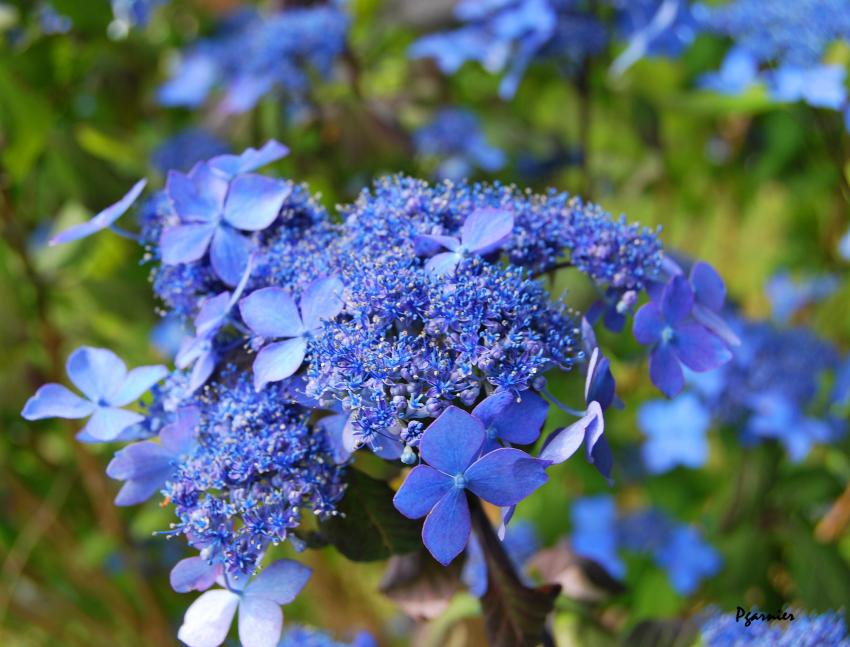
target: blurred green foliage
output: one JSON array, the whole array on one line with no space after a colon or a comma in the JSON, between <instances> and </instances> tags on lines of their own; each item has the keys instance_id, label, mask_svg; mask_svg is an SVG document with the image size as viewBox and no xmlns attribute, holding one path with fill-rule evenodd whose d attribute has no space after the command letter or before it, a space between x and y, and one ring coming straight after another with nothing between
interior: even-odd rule
<instances>
[{"instance_id":1,"label":"blurred green foliage","mask_svg":"<svg viewBox=\"0 0 850 647\"><path fill-rule=\"evenodd\" d=\"M680 61L644 60L618 81L608 78L604 61L591 62L586 93L547 68L531 70L512 103L496 101L497 79L471 65L446 80L428 63L405 57L417 29L396 23L390 2L356 0L351 48L357 62L315 91L316 111L306 123L289 124L276 100L267 97L255 111L223 122L214 113L160 109L152 96L178 46L210 28L218 6L235 3L176 2L157 13L151 25L119 41L107 38L108 3L65 0L54 5L74 21L67 35L41 36L31 29L0 46L0 461L0 644L15 647L50 645L99 647L176 644L175 634L188 599L169 590L167 573L184 548L151 533L168 527L169 516L154 500L136 509L116 509L111 502L118 487L102 473L112 449L79 445L72 425L51 421L27 425L18 415L27 397L44 381L62 380L64 357L77 345L109 346L134 365L156 358L148 335L156 319L146 274L134 245L109 233L57 249L43 245L50 232L79 221L118 198L139 177L156 173L147 165L153 148L186 124L205 123L238 149L276 137L294 150L276 170L310 184L329 206L350 198L375 176L392 170L427 175L432 169L413 155L407 134L441 104L466 105L478 114L491 141L513 156L549 156L587 144L585 163L527 178L512 165L496 176L506 182L579 191L611 211L664 229L664 243L720 267L733 297L751 317L769 314L763 286L775 270L848 273L835 250L848 224L848 140L839 116L798 106L776 107L758 93L726 98L693 90L693 78L723 55L718 43L701 39ZM773 445L742 449L731 429L711 432L711 462L702 470L679 469L646 482L620 482L614 493L628 505L656 504L685 521L698 521L726 559L724 569L694 600L677 596L661 571L644 559L629 562L628 591L605 608L561 602L554 626L560 644L611 644L610 627L630 627L645 619L676 615L713 601L723 607L792 604L820 610L850 604L850 535L846 529L824 543L812 531L850 480L848 441L818 450L795 466ZM432 625L413 629L376 590L382 566L355 564L329 549L306 554L316 573L302 597L286 611L288 621L304 621L344 633L352 627L368 627L389 644L405 644L411 630L424 645L478 644L478 602L464 594ZM548 486L521 506L519 516L532 520L548 545L568 531L570 500L607 489L591 467L576 459L559 469ZM609 416L606 427L619 462L633 461L639 437L633 405L655 394L634 361L640 351L633 342L611 336L613 366L627 409ZM846 350L850 344L850 280L838 292L803 317L816 331ZM559 275L555 287L571 288L574 305L585 306L593 296ZM27 26L32 7L18 4L18 27ZM573 393L566 383L553 386L557 393ZM583 102L591 118L581 119Z\"/></svg>"}]
</instances>

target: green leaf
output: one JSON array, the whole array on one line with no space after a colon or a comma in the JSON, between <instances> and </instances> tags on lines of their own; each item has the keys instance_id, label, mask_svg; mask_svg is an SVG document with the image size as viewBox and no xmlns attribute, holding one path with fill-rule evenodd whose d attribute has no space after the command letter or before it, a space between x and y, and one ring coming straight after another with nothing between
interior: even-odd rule
<instances>
[{"instance_id":1,"label":"green leaf","mask_svg":"<svg viewBox=\"0 0 850 647\"><path fill-rule=\"evenodd\" d=\"M844 605L850 598L850 566L844 561L834 545L819 543L814 537L813 530L802 523L795 523L791 529L787 551L790 569L801 599L806 608L822 610L834 608Z\"/></svg>"},{"instance_id":2,"label":"green leaf","mask_svg":"<svg viewBox=\"0 0 850 647\"><path fill-rule=\"evenodd\" d=\"M645 620L634 627L625 638L622 644L627 647L687 647L692 644L696 637L697 627L693 620L669 619L671 620Z\"/></svg>"},{"instance_id":3,"label":"green leaf","mask_svg":"<svg viewBox=\"0 0 850 647\"><path fill-rule=\"evenodd\" d=\"M9 70L0 65L0 128L8 139L2 151L2 163L15 181L20 181L28 174L36 160L46 147L53 120L45 101L27 88L14 77Z\"/></svg>"},{"instance_id":4,"label":"green leaf","mask_svg":"<svg viewBox=\"0 0 850 647\"><path fill-rule=\"evenodd\" d=\"M341 514L321 524L321 531L342 554L354 561L375 561L385 559L393 555L413 552L421 546L420 524L406 518L397 511L392 503L393 491L383 482L368 476L357 470L351 469L348 474L348 489L338 509Z\"/></svg>"}]
</instances>

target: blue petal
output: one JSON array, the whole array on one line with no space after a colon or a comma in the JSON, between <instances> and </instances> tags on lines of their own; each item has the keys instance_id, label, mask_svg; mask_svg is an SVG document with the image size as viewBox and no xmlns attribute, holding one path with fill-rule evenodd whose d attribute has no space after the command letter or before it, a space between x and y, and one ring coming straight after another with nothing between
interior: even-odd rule
<instances>
[{"instance_id":1,"label":"blue petal","mask_svg":"<svg viewBox=\"0 0 850 647\"><path fill-rule=\"evenodd\" d=\"M310 577L312 572L310 568L292 560L283 559L275 562L262 570L244 590L244 595L268 599L280 605L287 604L294 600L306 584Z\"/></svg>"},{"instance_id":2,"label":"blue petal","mask_svg":"<svg viewBox=\"0 0 850 647\"><path fill-rule=\"evenodd\" d=\"M210 338L223 324L229 312L231 306L232 296L230 292L225 291L214 296L205 298L197 315L194 321L197 338Z\"/></svg>"},{"instance_id":3,"label":"blue petal","mask_svg":"<svg viewBox=\"0 0 850 647\"><path fill-rule=\"evenodd\" d=\"M210 166L230 176L235 176L241 173L250 172L283 158L289 153L288 147L274 140L270 140L261 149L248 148L240 155L223 155L215 157L208 162Z\"/></svg>"},{"instance_id":4,"label":"blue petal","mask_svg":"<svg viewBox=\"0 0 850 647\"><path fill-rule=\"evenodd\" d=\"M281 342L274 343L265 347L258 353L253 365L255 389L259 391L268 383L282 380L294 374L302 364L306 353L307 341L302 337L297 337Z\"/></svg>"},{"instance_id":5,"label":"blue petal","mask_svg":"<svg viewBox=\"0 0 850 647\"><path fill-rule=\"evenodd\" d=\"M484 455L469 467L464 474L467 484L467 488L483 499L495 505L506 506L517 504L549 480L545 470L549 462L533 458L521 450L510 448L501 448Z\"/></svg>"},{"instance_id":6,"label":"blue petal","mask_svg":"<svg viewBox=\"0 0 850 647\"><path fill-rule=\"evenodd\" d=\"M178 409L175 422L164 427L160 433L160 442L172 455L179 456L189 453L194 447L196 443L196 432L200 423L200 410L194 406L188 406Z\"/></svg>"},{"instance_id":7,"label":"blue petal","mask_svg":"<svg viewBox=\"0 0 850 647\"><path fill-rule=\"evenodd\" d=\"M166 191L174 207L175 212L183 224L193 223L198 224L214 224L218 218L222 208L227 186L225 179L212 176L208 167L202 163L195 166L188 175L177 171L169 171L166 184Z\"/></svg>"},{"instance_id":8,"label":"blue petal","mask_svg":"<svg viewBox=\"0 0 850 647\"><path fill-rule=\"evenodd\" d=\"M450 406L426 429L420 442L420 454L427 463L446 474L453 475L462 474L477 456L485 438L484 426L479 419L454 406Z\"/></svg>"},{"instance_id":9,"label":"blue petal","mask_svg":"<svg viewBox=\"0 0 850 647\"><path fill-rule=\"evenodd\" d=\"M125 406L139 399L141 395L149 390L152 386L160 381L168 374L168 370L165 366L159 365L149 366L138 367L129 371L123 383L117 393L112 396L109 401L111 405L119 407Z\"/></svg>"},{"instance_id":10,"label":"blue petal","mask_svg":"<svg viewBox=\"0 0 850 647\"><path fill-rule=\"evenodd\" d=\"M721 366L732 359L732 354L725 344L715 335L699 324L688 324L677 328L671 344L676 354L683 364L692 370L698 372L704 372Z\"/></svg>"},{"instance_id":11,"label":"blue petal","mask_svg":"<svg viewBox=\"0 0 850 647\"><path fill-rule=\"evenodd\" d=\"M140 504L147 500L163 487L171 473L171 469L155 475L151 475L136 479L127 480L122 486L114 500L115 506L130 506Z\"/></svg>"},{"instance_id":12,"label":"blue petal","mask_svg":"<svg viewBox=\"0 0 850 647\"><path fill-rule=\"evenodd\" d=\"M285 290L275 287L269 287L255 291L240 301L239 306L242 319L255 334L271 339L286 337L297 337L305 332L298 309L293 299Z\"/></svg>"},{"instance_id":13,"label":"blue petal","mask_svg":"<svg viewBox=\"0 0 850 647\"><path fill-rule=\"evenodd\" d=\"M303 322L304 329L310 331L319 327L322 320L332 319L338 315L344 306L343 297L343 285L337 277L328 277L314 280L306 289L301 297L300 304L301 318Z\"/></svg>"},{"instance_id":14,"label":"blue petal","mask_svg":"<svg viewBox=\"0 0 850 647\"><path fill-rule=\"evenodd\" d=\"M452 479L445 474L427 465L419 465L410 472L404 482L395 495L393 501L396 508L404 515L409 518L414 519L425 516L448 491L453 485Z\"/></svg>"},{"instance_id":15,"label":"blue petal","mask_svg":"<svg viewBox=\"0 0 850 647\"><path fill-rule=\"evenodd\" d=\"M126 446L117 452L106 468L106 473L111 479L120 480L136 479L160 473L164 470L170 470L174 456L164 447L151 441L143 441Z\"/></svg>"},{"instance_id":16,"label":"blue petal","mask_svg":"<svg viewBox=\"0 0 850 647\"><path fill-rule=\"evenodd\" d=\"M453 272L462 258L456 252L443 252L432 257L425 263L425 269L438 277L440 277Z\"/></svg>"},{"instance_id":17,"label":"blue petal","mask_svg":"<svg viewBox=\"0 0 850 647\"><path fill-rule=\"evenodd\" d=\"M204 593L192 603L186 612L183 623L178 632L178 639L190 647L218 647L225 641L240 600L239 595L230 591L221 589L216 589Z\"/></svg>"},{"instance_id":18,"label":"blue petal","mask_svg":"<svg viewBox=\"0 0 850 647\"><path fill-rule=\"evenodd\" d=\"M653 384L669 397L673 397L681 391L684 385L684 375L678 360L669 345L660 345L650 354L649 367L650 378Z\"/></svg>"},{"instance_id":19,"label":"blue petal","mask_svg":"<svg viewBox=\"0 0 850 647\"><path fill-rule=\"evenodd\" d=\"M562 463L571 457L579 448L585 437L586 430L594 418L593 414L588 414L565 428L553 431L546 440L538 458L557 464Z\"/></svg>"},{"instance_id":20,"label":"blue petal","mask_svg":"<svg viewBox=\"0 0 850 647\"><path fill-rule=\"evenodd\" d=\"M90 418L83 430L86 434L99 441L108 441L115 440L123 430L146 419L141 414L112 407L99 407Z\"/></svg>"},{"instance_id":21,"label":"blue petal","mask_svg":"<svg viewBox=\"0 0 850 647\"><path fill-rule=\"evenodd\" d=\"M82 398L60 384L47 384L40 387L36 393L28 400L23 409L21 415L28 420L37 420L47 418L55 418L75 419L87 417L95 411L95 405L91 402Z\"/></svg>"},{"instance_id":22,"label":"blue petal","mask_svg":"<svg viewBox=\"0 0 850 647\"><path fill-rule=\"evenodd\" d=\"M227 225L221 225L215 230L210 247L210 258L211 264L216 273L227 285L234 286L239 282L247 266L251 248L251 242L244 236Z\"/></svg>"},{"instance_id":23,"label":"blue petal","mask_svg":"<svg viewBox=\"0 0 850 647\"><path fill-rule=\"evenodd\" d=\"M514 218L511 212L500 209L487 208L474 211L466 219L461 230L461 241L463 246L472 253L484 255L499 248L510 238L514 224Z\"/></svg>"},{"instance_id":24,"label":"blue petal","mask_svg":"<svg viewBox=\"0 0 850 647\"><path fill-rule=\"evenodd\" d=\"M585 385L585 401L588 403L596 401L604 411L614 402L616 386L610 367L609 360L600 352L598 348L594 348L590 359Z\"/></svg>"},{"instance_id":25,"label":"blue petal","mask_svg":"<svg viewBox=\"0 0 850 647\"><path fill-rule=\"evenodd\" d=\"M428 515L423 525L422 536L424 545L438 562L446 566L463 551L468 541L471 529L471 520L465 490L453 487L434 507Z\"/></svg>"},{"instance_id":26,"label":"blue petal","mask_svg":"<svg viewBox=\"0 0 850 647\"><path fill-rule=\"evenodd\" d=\"M116 354L109 350L87 347L80 347L71 354L66 363L66 370L70 379L76 387L92 401L97 403L103 400L109 401L109 397L115 393L123 382L127 373L125 364Z\"/></svg>"},{"instance_id":27,"label":"blue petal","mask_svg":"<svg viewBox=\"0 0 850 647\"><path fill-rule=\"evenodd\" d=\"M200 355L194 363L190 377L188 388L189 394L193 393L205 383L213 373L218 359L216 354L212 350L208 350Z\"/></svg>"},{"instance_id":28,"label":"blue petal","mask_svg":"<svg viewBox=\"0 0 850 647\"><path fill-rule=\"evenodd\" d=\"M613 455L606 436L601 435L593 446L591 453L591 462L605 479L609 485L613 485L613 481L611 478L611 473L613 465Z\"/></svg>"},{"instance_id":29,"label":"blue petal","mask_svg":"<svg viewBox=\"0 0 850 647\"><path fill-rule=\"evenodd\" d=\"M518 444L530 444L537 440L548 415L549 403L538 395L530 391L524 391L518 396L506 391L491 395L476 406L472 413L482 421L489 436L494 433L498 437L508 442Z\"/></svg>"},{"instance_id":30,"label":"blue petal","mask_svg":"<svg viewBox=\"0 0 850 647\"><path fill-rule=\"evenodd\" d=\"M167 228L162 232L159 243L161 256L163 264L170 265L194 262L203 257L209 247L211 239L216 230L215 226L211 224L187 224Z\"/></svg>"},{"instance_id":31,"label":"blue petal","mask_svg":"<svg viewBox=\"0 0 850 647\"><path fill-rule=\"evenodd\" d=\"M674 325L682 321L690 314L694 304L694 295L693 290L689 282L682 276L676 276L670 280L664 289L661 299L661 310L664 318L669 324Z\"/></svg>"},{"instance_id":32,"label":"blue petal","mask_svg":"<svg viewBox=\"0 0 850 647\"><path fill-rule=\"evenodd\" d=\"M690 274L690 281L693 288L696 301L701 304L712 310L719 311L723 306L726 296L726 289L723 280L713 267L705 262L699 261L693 267Z\"/></svg>"},{"instance_id":33,"label":"blue petal","mask_svg":"<svg viewBox=\"0 0 850 647\"><path fill-rule=\"evenodd\" d=\"M480 544L473 534L468 543L466 554L466 560L461 575L461 579L467 586L470 592L477 597L483 597L487 590L488 586L488 575L486 563Z\"/></svg>"},{"instance_id":34,"label":"blue petal","mask_svg":"<svg viewBox=\"0 0 850 647\"><path fill-rule=\"evenodd\" d=\"M49 242L50 246L69 242L83 238L109 227L122 215L129 209L142 192L147 183L147 179L142 179L134 185L126 195L117 202L102 211L86 222L69 228L53 237Z\"/></svg>"},{"instance_id":35,"label":"blue petal","mask_svg":"<svg viewBox=\"0 0 850 647\"><path fill-rule=\"evenodd\" d=\"M242 647L277 647L281 638L283 623L283 615L279 605L270 600L260 597L245 595L240 602L238 620L238 633Z\"/></svg>"},{"instance_id":36,"label":"blue petal","mask_svg":"<svg viewBox=\"0 0 850 647\"><path fill-rule=\"evenodd\" d=\"M182 559L172 569L169 576L171 587L175 592L184 593L191 591L205 591L214 584L222 569L221 564L211 564L206 560L198 556Z\"/></svg>"},{"instance_id":37,"label":"blue petal","mask_svg":"<svg viewBox=\"0 0 850 647\"><path fill-rule=\"evenodd\" d=\"M645 345L654 344L660 340L662 331L665 325L661 313L659 306L656 301L650 301L640 308L635 315L633 327L633 333L636 339L640 344Z\"/></svg>"},{"instance_id":38,"label":"blue petal","mask_svg":"<svg viewBox=\"0 0 850 647\"><path fill-rule=\"evenodd\" d=\"M352 453L346 446L343 440L343 434L348 418L348 414L333 414L319 420L316 424L327 436L331 450L331 454L336 464L343 464L350 458Z\"/></svg>"},{"instance_id":39,"label":"blue petal","mask_svg":"<svg viewBox=\"0 0 850 647\"><path fill-rule=\"evenodd\" d=\"M254 174L238 175L231 183L223 213L223 218L235 228L250 231L257 231L265 229L274 222L280 211L284 202L291 192L291 185L282 181Z\"/></svg>"},{"instance_id":40,"label":"blue petal","mask_svg":"<svg viewBox=\"0 0 850 647\"><path fill-rule=\"evenodd\" d=\"M219 73L217 62L209 55L201 52L191 54L182 60L174 75L157 90L157 99L162 106L173 106L196 107L201 105L209 94L217 81Z\"/></svg>"},{"instance_id":41,"label":"blue petal","mask_svg":"<svg viewBox=\"0 0 850 647\"><path fill-rule=\"evenodd\" d=\"M414 240L414 247L415 253L419 256L431 256L439 252L444 248L452 251L456 251L460 245L460 241L456 238L450 236L440 235L419 235Z\"/></svg>"}]
</instances>

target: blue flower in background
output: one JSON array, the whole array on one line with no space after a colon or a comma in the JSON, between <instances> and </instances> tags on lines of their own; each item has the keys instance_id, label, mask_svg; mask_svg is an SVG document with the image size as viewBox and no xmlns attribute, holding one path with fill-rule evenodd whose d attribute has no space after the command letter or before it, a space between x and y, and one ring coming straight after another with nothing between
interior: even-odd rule
<instances>
[{"instance_id":1,"label":"blue flower in background","mask_svg":"<svg viewBox=\"0 0 850 647\"><path fill-rule=\"evenodd\" d=\"M637 418L638 427L647 437L642 449L643 460L649 471L656 474L668 471L679 465L694 468L704 465L708 457L708 445L706 434L711 423L711 418L707 409L695 395L690 393L684 393L669 401L657 400L645 403L639 408Z\"/></svg>"},{"instance_id":2,"label":"blue flower in background","mask_svg":"<svg viewBox=\"0 0 850 647\"><path fill-rule=\"evenodd\" d=\"M36 420L48 418L89 419L81 433L87 438L102 442L114 440L126 429L144 420L144 415L121 408L137 400L155 384L164 378L168 372L164 366L145 366L136 368L128 372L125 363L110 350L85 347L80 347L69 356L66 366L69 379L86 397L81 397L62 385L53 383L42 386L26 403L21 415L28 420Z\"/></svg>"},{"instance_id":3,"label":"blue flower in background","mask_svg":"<svg viewBox=\"0 0 850 647\"><path fill-rule=\"evenodd\" d=\"M683 276L675 276L664 287L659 298L651 300L639 309L634 319L634 335L639 343L652 346L650 361L650 376L654 384L669 397L675 396L684 386L683 364L695 372L704 372L718 367L729 361L732 355L724 342L705 326L692 317L695 304L699 303L701 298L688 281Z\"/></svg>"},{"instance_id":4,"label":"blue flower in background","mask_svg":"<svg viewBox=\"0 0 850 647\"><path fill-rule=\"evenodd\" d=\"M437 158L440 162L435 175L440 179L460 180L469 176L478 169L488 172L499 171L506 163L504 152L488 144L474 113L461 109L441 109L432 121L414 132L413 139L416 150L421 156Z\"/></svg>"},{"instance_id":5,"label":"blue flower in background","mask_svg":"<svg viewBox=\"0 0 850 647\"><path fill-rule=\"evenodd\" d=\"M787 609L788 614L793 614L794 620L767 622L755 620L748 626L744 626L745 618L738 617L738 613L724 613L717 609L711 609L705 615L700 627L701 641L707 647L727 647L731 645L738 647L850 647L850 642L843 614L831 611L818 615L795 609ZM760 613L759 609L752 609L751 613Z\"/></svg>"},{"instance_id":6,"label":"blue flower in background","mask_svg":"<svg viewBox=\"0 0 850 647\"><path fill-rule=\"evenodd\" d=\"M850 229L848 229L839 241L838 250L840 256L846 261L850 261ZM848 131L850 131L850 108L848 108L847 117Z\"/></svg>"},{"instance_id":7,"label":"blue flower in background","mask_svg":"<svg viewBox=\"0 0 850 647\"><path fill-rule=\"evenodd\" d=\"M283 288L270 287L255 291L241 301L239 305L243 320L256 335L267 340L286 339L263 346L253 364L255 387L259 391L268 383L282 380L294 374L303 362L307 351L308 339L321 327L322 321L335 318L344 308L342 283L335 276L314 280L301 296L299 305Z\"/></svg>"},{"instance_id":8,"label":"blue flower in background","mask_svg":"<svg viewBox=\"0 0 850 647\"><path fill-rule=\"evenodd\" d=\"M349 23L349 19L342 7L342 3L333 2L326 5L287 9L278 13L264 14L248 10L236 12L222 25L218 34L195 44L187 51L167 82L159 88L158 97L161 104L168 106L196 107L202 104L216 88L220 88L224 93L218 108L226 114L239 113L252 109L263 96L278 87L296 100L306 95L311 85L309 73L314 70L324 77L330 76L334 64L344 51Z\"/></svg>"},{"instance_id":9,"label":"blue flower in background","mask_svg":"<svg viewBox=\"0 0 850 647\"><path fill-rule=\"evenodd\" d=\"M155 167L162 173L166 173L170 170L189 171L197 162L218 156L229 152L229 146L217 136L202 128L187 128L173 135L161 143L152 154L152 161Z\"/></svg>"},{"instance_id":10,"label":"blue flower in background","mask_svg":"<svg viewBox=\"0 0 850 647\"><path fill-rule=\"evenodd\" d=\"M217 647L224 643L237 610L239 615L238 625L241 647L275 647L280 640L283 626L283 616L280 606L292 602L307 582L311 574L310 568L290 560L279 560L265 568L249 583L246 578L224 580L228 588L209 590L196 599L188 609L178 633L178 638L190 647Z\"/></svg>"},{"instance_id":11,"label":"blue flower in background","mask_svg":"<svg viewBox=\"0 0 850 647\"><path fill-rule=\"evenodd\" d=\"M332 638L327 634L311 628L296 626L287 629L278 647L378 647L378 644L372 636L366 632L359 632L351 642L341 642Z\"/></svg>"},{"instance_id":12,"label":"blue flower in background","mask_svg":"<svg viewBox=\"0 0 850 647\"><path fill-rule=\"evenodd\" d=\"M666 571L674 589L685 596L693 593L701 581L716 574L721 569L722 561L717 551L705 542L694 527L674 521L659 509L649 508L619 516L614 498L605 494L573 501L571 515L573 528L571 542L576 553L600 563L612 576L622 579L626 574L620 553L624 551L649 554L657 565Z\"/></svg>"},{"instance_id":13,"label":"blue flower in background","mask_svg":"<svg viewBox=\"0 0 850 647\"><path fill-rule=\"evenodd\" d=\"M152 11L158 6L166 4L170 0L111 0L114 17L128 26L145 25L148 23Z\"/></svg>"},{"instance_id":14,"label":"blue flower in background","mask_svg":"<svg viewBox=\"0 0 850 647\"><path fill-rule=\"evenodd\" d=\"M700 78L699 83L701 87L723 94L737 95L742 93L759 81L758 72L758 62L745 48L733 47L726 55L718 71L704 74Z\"/></svg>"},{"instance_id":15,"label":"blue flower in background","mask_svg":"<svg viewBox=\"0 0 850 647\"><path fill-rule=\"evenodd\" d=\"M497 506L514 506L546 482L545 468L549 463L531 457L524 452L511 448L501 448L479 456L486 437L484 426L480 420L456 407L448 407L426 430L420 442L420 455L428 464L414 467L394 497L395 507L408 518L416 519L427 515L422 532L423 543L436 560L447 566L466 546L471 530L471 522L466 490Z\"/></svg>"},{"instance_id":16,"label":"blue flower in background","mask_svg":"<svg viewBox=\"0 0 850 647\"><path fill-rule=\"evenodd\" d=\"M524 521L517 521L507 529L503 542L504 550L517 572L522 573L525 564L539 549L539 540L533 525ZM466 558L461 577L471 593L477 597L482 597L486 594L488 587L488 571L485 558L477 538L473 534L468 543Z\"/></svg>"},{"instance_id":17,"label":"blue flower in background","mask_svg":"<svg viewBox=\"0 0 850 647\"><path fill-rule=\"evenodd\" d=\"M193 451L196 445L195 436L199 421L199 410L194 407L187 407L177 411L175 421L162 429L159 438L160 442L144 441L129 445L117 452L107 467L106 473L111 478L125 482L115 500L116 505L123 506L135 505L146 500L156 493L174 473L182 458Z\"/></svg>"},{"instance_id":18,"label":"blue flower in background","mask_svg":"<svg viewBox=\"0 0 850 647\"><path fill-rule=\"evenodd\" d=\"M828 421L807 416L794 402L787 399L783 393L778 391L756 394L753 398L751 404L753 414L745 428L745 433L758 438L775 438L785 446L792 461L800 461L808 455L813 445L827 443L839 437L843 431L843 427L836 427Z\"/></svg>"},{"instance_id":19,"label":"blue flower in background","mask_svg":"<svg viewBox=\"0 0 850 647\"><path fill-rule=\"evenodd\" d=\"M62 34L68 33L73 26L73 22L69 17L59 13L53 5L48 2L43 2L39 5L36 13L40 28L42 33L47 35Z\"/></svg>"},{"instance_id":20,"label":"blue flower in background","mask_svg":"<svg viewBox=\"0 0 850 647\"><path fill-rule=\"evenodd\" d=\"M771 304L773 320L780 324L787 324L798 311L813 303L823 300L834 294L840 285L836 276L828 275L807 277L800 280L794 280L788 272L782 272L773 276L766 285L766 294Z\"/></svg>"},{"instance_id":21,"label":"blue flower in background","mask_svg":"<svg viewBox=\"0 0 850 647\"><path fill-rule=\"evenodd\" d=\"M621 36L627 43L626 49L620 54L611 66L611 73L615 75L621 74L638 60L645 57L658 55L670 57L679 56L685 48L691 44L696 35L698 27L691 13L689 0L614 0L610 3L618 9L617 26Z\"/></svg>"}]
</instances>

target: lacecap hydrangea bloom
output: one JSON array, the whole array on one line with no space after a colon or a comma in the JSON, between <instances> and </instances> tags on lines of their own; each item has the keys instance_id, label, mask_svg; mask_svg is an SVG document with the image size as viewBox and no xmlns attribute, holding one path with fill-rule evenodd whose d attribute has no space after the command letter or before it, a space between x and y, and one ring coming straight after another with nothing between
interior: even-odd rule
<instances>
[{"instance_id":1,"label":"lacecap hydrangea bloom","mask_svg":"<svg viewBox=\"0 0 850 647\"><path fill-rule=\"evenodd\" d=\"M702 643L709 647L824 647L850 647L850 637L842 614L832 611L820 614L810 613L795 609L781 610L775 613L769 613L756 610L748 611L740 607L733 613L723 613L716 609L706 615L700 626L700 636Z\"/></svg>"},{"instance_id":2,"label":"lacecap hydrangea bloom","mask_svg":"<svg viewBox=\"0 0 850 647\"><path fill-rule=\"evenodd\" d=\"M216 91L222 94L217 107L224 113L240 113L250 110L264 96L279 88L289 99L299 100L305 96L311 85L310 72L328 77L345 47L349 21L342 2L332 1L305 7L292 7L273 13L244 10L233 13L220 26L217 34L193 44L185 51L170 77L159 89L158 96L160 103L167 106L198 107Z\"/></svg>"},{"instance_id":3,"label":"lacecap hydrangea bloom","mask_svg":"<svg viewBox=\"0 0 850 647\"><path fill-rule=\"evenodd\" d=\"M689 359L700 355L701 348L680 351L684 327L700 325L699 340L724 327L715 309L719 278L705 265L683 290L681 275L666 268L657 232L612 217L599 207L554 191L539 196L510 186L445 182L435 185L399 175L380 179L350 204L340 206L338 225L303 185L257 172L287 154L285 146L273 143L196 163L188 172L169 171L164 188L151 194L139 208L140 240L161 314L177 321L185 332L171 369L147 366L130 372L111 351L84 348L71 355L68 375L84 396L57 385L43 386L23 409L28 419L92 417L82 437L87 442L120 439L131 428L133 442L116 453L107 473L123 484L115 503L130 506L160 493L177 518L162 534L183 537L196 553L175 565L170 583L179 592L205 591L188 610L179 637L192 647L217 647L225 638L235 615L243 646L274 646L283 632L279 606L292 601L310 574L295 562L268 562L268 552L283 541L304 550L307 515L322 524L336 520L345 497L354 451L370 451L408 471L393 500L400 514L423 521L422 543L444 565L468 548L478 498L503 508L506 525L515 507L548 479L548 471L584 446L586 458L609 480L615 459L604 434L604 411L618 403L614 378L589 321L560 298L552 300L544 274L565 266L580 271L600 291L600 308L625 321L646 290L664 293L675 281L673 335L662 331L654 345L668 344ZM145 188L141 182L116 205L55 238L56 242L75 241L114 225ZM580 369L587 375L574 407L556 401L546 388L547 374ZM578 420L552 433L539 453L533 452L553 401Z\"/></svg>"}]
</instances>

